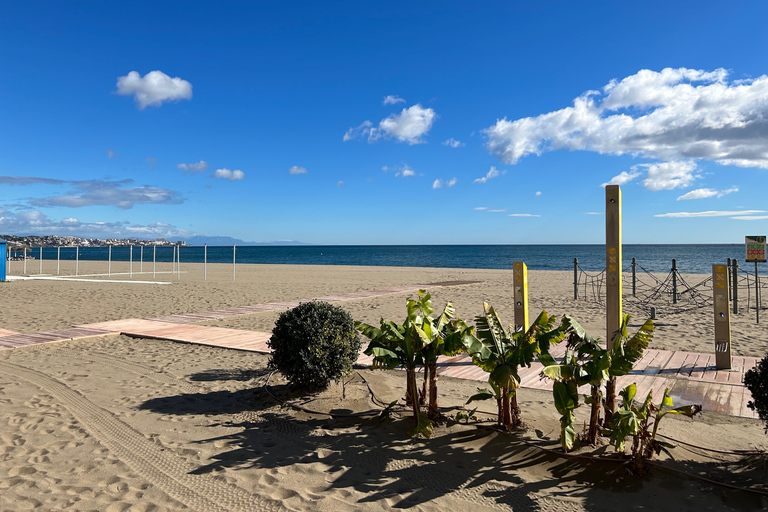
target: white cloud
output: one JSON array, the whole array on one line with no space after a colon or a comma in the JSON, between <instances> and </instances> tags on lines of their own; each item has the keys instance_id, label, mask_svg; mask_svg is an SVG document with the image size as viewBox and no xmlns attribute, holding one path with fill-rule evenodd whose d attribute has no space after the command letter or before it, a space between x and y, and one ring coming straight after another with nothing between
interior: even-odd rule
<instances>
[{"instance_id":1,"label":"white cloud","mask_svg":"<svg viewBox=\"0 0 768 512\"><path fill-rule=\"evenodd\" d=\"M289 170L289 174L293 175L302 174L307 174L308 172L307 168L293 165Z\"/></svg>"},{"instance_id":2,"label":"white cloud","mask_svg":"<svg viewBox=\"0 0 768 512\"><path fill-rule=\"evenodd\" d=\"M584 212L585 215L603 215L603 213L601 212Z\"/></svg>"},{"instance_id":3,"label":"white cloud","mask_svg":"<svg viewBox=\"0 0 768 512\"><path fill-rule=\"evenodd\" d=\"M148 186L126 187L134 181L128 179L117 181L96 180L61 182L74 185L75 192L70 194L30 199L29 204L40 207L60 206L76 208L81 207L99 205L115 206L122 209L130 209L136 204L179 204L183 202L176 191Z\"/></svg>"},{"instance_id":4,"label":"white cloud","mask_svg":"<svg viewBox=\"0 0 768 512\"><path fill-rule=\"evenodd\" d=\"M507 211L507 209L489 209L488 212L495 213L502 213Z\"/></svg>"},{"instance_id":5,"label":"white cloud","mask_svg":"<svg viewBox=\"0 0 768 512\"><path fill-rule=\"evenodd\" d=\"M651 191L670 190L677 188L684 188L688 186L696 179L701 177L695 174L697 167L695 162L689 160L687 161L677 161L663 162L651 164L640 164L632 166L630 172L624 171L618 175L613 177L610 181L601 185L604 187L608 185L623 185L641 176L645 173L646 176L642 183L646 189Z\"/></svg>"},{"instance_id":6,"label":"white cloud","mask_svg":"<svg viewBox=\"0 0 768 512\"><path fill-rule=\"evenodd\" d=\"M768 219L768 216L733 216L735 217L731 217L731 219L736 220L748 220L746 221L753 220L764 220Z\"/></svg>"},{"instance_id":7,"label":"white cloud","mask_svg":"<svg viewBox=\"0 0 768 512\"><path fill-rule=\"evenodd\" d=\"M509 214L510 217L541 217L541 215L524 213L517 213L513 214Z\"/></svg>"},{"instance_id":8,"label":"white cloud","mask_svg":"<svg viewBox=\"0 0 768 512\"><path fill-rule=\"evenodd\" d=\"M387 95L383 100L383 105L391 105L401 103L405 103L406 100L402 98L397 95Z\"/></svg>"},{"instance_id":9,"label":"white cloud","mask_svg":"<svg viewBox=\"0 0 768 512\"><path fill-rule=\"evenodd\" d=\"M643 182L645 188L652 191L667 190L671 190L677 188L684 188L690 185L698 176L694 174L697 168L696 164L692 161L671 161L654 164L642 164L632 167L645 167L647 170L647 174Z\"/></svg>"},{"instance_id":10,"label":"white cloud","mask_svg":"<svg viewBox=\"0 0 768 512\"><path fill-rule=\"evenodd\" d=\"M623 185L633 180L642 175L642 173L638 171L628 172L623 170L619 175L615 176L608 182L601 185L603 187L610 185Z\"/></svg>"},{"instance_id":11,"label":"white cloud","mask_svg":"<svg viewBox=\"0 0 768 512\"><path fill-rule=\"evenodd\" d=\"M486 183L487 181L507 172L505 171L501 171L497 170L493 165L490 169L485 176L477 179L473 180L473 183Z\"/></svg>"},{"instance_id":12,"label":"white cloud","mask_svg":"<svg viewBox=\"0 0 768 512\"><path fill-rule=\"evenodd\" d=\"M232 170L224 168L225 169L217 169L212 175L212 177L217 178L221 178L226 179L230 181L241 180L245 178L244 172L240 170Z\"/></svg>"},{"instance_id":13,"label":"white cloud","mask_svg":"<svg viewBox=\"0 0 768 512\"><path fill-rule=\"evenodd\" d=\"M91 238L135 238L154 239L159 237L168 238L182 238L190 235L191 233L169 224L155 223L146 225L132 224L128 222L82 222L76 218L69 217L58 221L49 218L38 210L31 210L14 213L7 210L0 209L0 232L7 233L21 233L40 236L44 235L75 236Z\"/></svg>"},{"instance_id":14,"label":"white cloud","mask_svg":"<svg viewBox=\"0 0 768 512\"><path fill-rule=\"evenodd\" d=\"M348 141L360 137L366 137L369 143L376 142L381 139L395 138L398 142L406 142L411 145L425 142L421 138L427 134L437 116L432 108L424 108L418 104L403 109L400 114L393 114L381 121L377 128L369 121L365 121L357 127L351 128L345 133L343 140Z\"/></svg>"},{"instance_id":15,"label":"white cloud","mask_svg":"<svg viewBox=\"0 0 768 512\"><path fill-rule=\"evenodd\" d=\"M541 191L537 191L535 194L536 197L537 195L537 197L542 195L542 192Z\"/></svg>"},{"instance_id":16,"label":"white cloud","mask_svg":"<svg viewBox=\"0 0 768 512\"><path fill-rule=\"evenodd\" d=\"M452 148L456 148L460 147L465 146L465 144L453 138L449 138L449 139L443 142L442 144L448 146Z\"/></svg>"},{"instance_id":17,"label":"white cloud","mask_svg":"<svg viewBox=\"0 0 768 512\"><path fill-rule=\"evenodd\" d=\"M766 212L763 210L743 210L741 211L714 211L692 212L676 212L653 215L656 217L688 218L711 217L729 217L738 218L735 216L743 216Z\"/></svg>"},{"instance_id":18,"label":"white cloud","mask_svg":"<svg viewBox=\"0 0 768 512\"><path fill-rule=\"evenodd\" d=\"M612 81L600 91L588 91L574 100L573 106L540 115L510 121L505 118L485 130L488 151L506 163L515 165L523 156L561 149L584 150L613 155L630 154L668 161L687 159L706 159L726 165L768 168L768 76L762 76L753 80L727 82L728 73L721 69L710 72L681 68L667 68L659 72L643 70L620 81Z\"/></svg>"},{"instance_id":19,"label":"white cloud","mask_svg":"<svg viewBox=\"0 0 768 512\"><path fill-rule=\"evenodd\" d=\"M475 207L474 210L478 210L483 211L481 210L486 210L489 208L485 207Z\"/></svg>"},{"instance_id":20,"label":"white cloud","mask_svg":"<svg viewBox=\"0 0 768 512\"><path fill-rule=\"evenodd\" d=\"M443 180L437 179L435 180L432 185L432 189L447 188L449 188L453 186L457 183L457 178L455 177L445 182L441 181Z\"/></svg>"},{"instance_id":21,"label":"white cloud","mask_svg":"<svg viewBox=\"0 0 768 512\"><path fill-rule=\"evenodd\" d=\"M716 197L720 198L726 195L734 192L738 192L738 187L733 187L726 190L720 191L714 190L716 189L705 188L693 190L677 198L678 201L683 200L700 199L712 197Z\"/></svg>"},{"instance_id":22,"label":"white cloud","mask_svg":"<svg viewBox=\"0 0 768 512\"><path fill-rule=\"evenodd\" d=\"M415 176L416 174L417 173L406 165L404 165L401 170L396 173L394 177L408 177Z\"/></svg>"},{"instance_id":23,"label":"white cloud","mask_svg":"<svg viewBox=\"0 0 768 512\"><path fill-rule=\"evenodd\" d=\"M337 187L340 187L345 185L345 182L343 181L338 181L337 183Z\"/></svg>"},{"instance_id":24,"label":"white cloud","mask_svg":"<svg viewBox=\"0 0 768 512\"><path fill-rule=\"evenodd\" d=\"M123 95L133 95L138 108L142 110L148 106L158 106L167 101L178 101L184 99L192 99L192 87L191 83L178 77L173 78L158 70L147 73L143 78L137 71L131 71L126 76L118 77L116 94Z\"/></svg>"},{"instance_id":25,"label":"white cloud","mask_svg":"<svg viewBox=\"0 0 768 512\"><path fill-rule=\"evenodd\" d=\"M209 166L209 164L203 160L198 161L200 162L187 164L185 163L181 163L176 166L179 169L181 169L187 172L195 173L199 173L203 172L207 170Z\"/></svg>"}]
</instances>

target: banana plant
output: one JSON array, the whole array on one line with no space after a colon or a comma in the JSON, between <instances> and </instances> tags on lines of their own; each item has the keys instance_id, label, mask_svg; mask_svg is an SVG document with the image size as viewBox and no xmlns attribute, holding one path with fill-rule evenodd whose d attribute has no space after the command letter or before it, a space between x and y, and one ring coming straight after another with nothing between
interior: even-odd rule
<instances>
[{"instance_id":1,"label":"banana plant","mask_svg":"<svg viewBox=\"0 0 768 512\"><path fill-rule=\"evenodd\" d=\"M659 424L665 415L672 414L681 414L691 418L701 411L701 405L690 405L675 407L667 387L660 403L657 407L653 402L652 391L650 391L641 406L633 401L638 387L633 383L621 390L622 404L612 417L610 427L605 433L610 435L610 442L618 452L624 453L626 440L629 436L633 438L631 454L633 465L638 472L644 472L645 460L649 459L663 451L671 456L668 449L675 448L672 444L656 439ZM649 423L653 419L653 427L649 429Z\"/></svg>"},{"instance_id":2,"label":"banana plant","mask_svg":"<svg viewBox=\"0 0 768 512\"><path fill-rule=\"evenodd\" d=\"M576 435L573 427L574 411L579 405L578 387L589 384L591 393L584 400L590 407L590 419L583 441L595 445L599 434L600 416L600 409L602 401L602 385L617 377L629 373L636 361L640 359L652 336L653 324L651 320L647 321L634 336L628 338L627 327L630 317L625 315L622 322L617 340L612 350L603 349L598 340L594 338L572 317L565 315L561 326L568 332L567 350L560 364L549 358L540 359L545 366L541 374L554 380L553 393L556 407L561 416L561 445L566 452L572 448Z\"/></svg>"},{"instance_id":3,"label":"banana plant","mask_svg":"<svg viewBox=\"0 0 768 512\"><path fill-rule=\"evenodd\" d=\"M434 311L431 305L431 295L423 290L419 290L418 300L408 298L406 302L407 316L402 325L381 319L379 328L360 322L356 322L357 329L372 341L363 353L374 356L373 368L392 369L398 367L404 367L406 371L406 403L411 406L416 426L409 431L409 435L422 435L427 438L431 435L434 423L439 416L437 385L437 358L441 355L454 355L463 349L463 337L472 336L473 330L460 320L453 317L455 310L449 302L440 316L436 319L431 316ZM428 415L421 412L417 388L416 371L421 366L425 366L425 380L429 385Z\"/></svg>"},{"instance_id":4,"label":"banana plant","mask_svg":"<svg viewBox=\"0 0 768 512\"><path fill-rule=\"evenodd\" d=\"M529 367L536 356L547 358L550 345L561 341L566 334L560 327L555 327L557 320L543 310L526 332L518 331L512 326L506 331L500 319L492 306L484 302L484 314L475 319L477 330L477 336L465 336L463 340L467 353L472 356L474 364L490 374L488 380L494 392L484 391L470 398L470 401L495 397L497 401L499 426L506 429L522 426L522 420L517 395L520 382L519 369L522 365Z\"/></svg>"}]
</instances>

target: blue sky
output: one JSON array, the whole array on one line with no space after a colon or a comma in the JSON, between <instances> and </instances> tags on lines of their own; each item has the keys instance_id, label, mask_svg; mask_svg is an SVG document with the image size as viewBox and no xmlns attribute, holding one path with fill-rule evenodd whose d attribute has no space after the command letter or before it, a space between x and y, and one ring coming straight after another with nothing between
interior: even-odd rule
<instances>
[{"instance_id":1,"label":"blue sky","mask_svg":"<svg viewBox=\"0 0 768 512\"><path fill-rule=\"evenodd\" d=\"M319 244L600 243L604 242L603 183L622 184L625 243L741 243L745 235L768 233L768 35L766 2L289 2L5 2L0 18L0 233L150 238L221 234L251 241L294 240Z\"/></svg>"}]
</instances>

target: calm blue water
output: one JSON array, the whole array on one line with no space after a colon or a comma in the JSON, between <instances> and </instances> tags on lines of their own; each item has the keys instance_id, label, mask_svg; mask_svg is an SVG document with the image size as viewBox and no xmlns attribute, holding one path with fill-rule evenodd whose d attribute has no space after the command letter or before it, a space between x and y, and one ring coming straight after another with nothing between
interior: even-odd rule
<instances>
[{"instance_id":1,"label":"calm blue water","mask_svg":"<svg viewBox=\"0 0 768 512\"><path fill-rule=\"evenodd\" d=\"M238 246L236 250L236 263L346 265L510 269L513 261L524 261L530 270L573 270L573 259L577 257L583 270L598 271L604 269L605 253L604 245L460 245L388 246ZM712 263L725 263L728 258L744 261L744 246L739 244L718 245L623 245L624 268L628 269L633 256L645 270L656 272L669 272L673 258L677 260L677 268L684 273L711 273ZM208 247L208 263L231 263L233 259L233 247ZM203 263L204 247L181 247L181 263ZM108 248L80 248L79 258L83 260L108 260ZM129 261L131 250L127 247L113 247L112 261ZM171 262L173 255L173 247L157 247L156 257L158 262ZM75 248L61 248L61 260L75 260ZM56 259L57 248L43 248L43 259ZM153 247L144 247L143 261L153 261ZM141 257L140 247L133 247L133 261L139 261ZM30 255L39 258L39 249L34 247Z\"/></svg>"}]
</instances>

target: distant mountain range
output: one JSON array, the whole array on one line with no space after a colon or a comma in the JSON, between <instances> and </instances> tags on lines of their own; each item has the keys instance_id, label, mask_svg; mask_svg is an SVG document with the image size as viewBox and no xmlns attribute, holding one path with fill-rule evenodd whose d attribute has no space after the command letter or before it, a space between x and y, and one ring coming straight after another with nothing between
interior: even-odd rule
<instances>
[{"instance_id":1,"label":"distant mountain range","mask_svg":"<svg viewBox=\"0 0 768 512\"><path fill-rule=\"evenodd\" d=\"M267 242L250 242L226 236L194 236L183 239L189 246L201 246L205 245L214 246L229 246L233 245L246 246L284 246L307 245L313 245L302 242L291 240L282 240Z\"/></svg>"}]
</instances>

